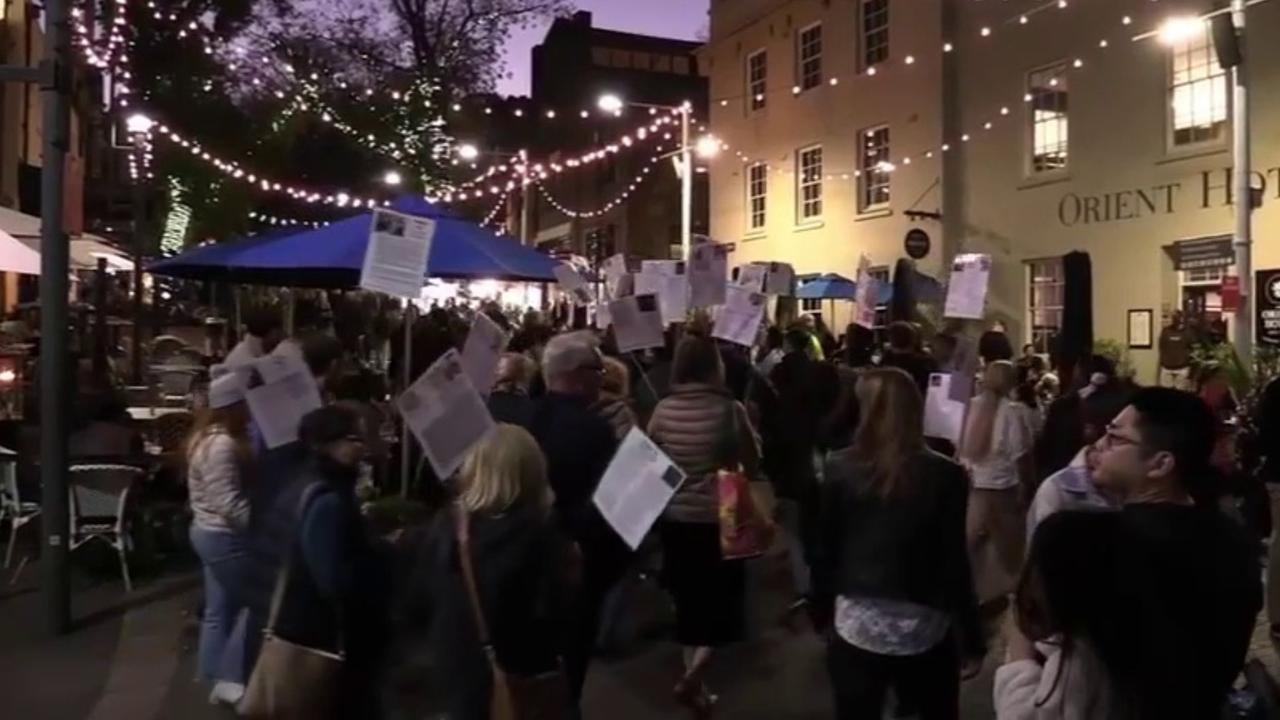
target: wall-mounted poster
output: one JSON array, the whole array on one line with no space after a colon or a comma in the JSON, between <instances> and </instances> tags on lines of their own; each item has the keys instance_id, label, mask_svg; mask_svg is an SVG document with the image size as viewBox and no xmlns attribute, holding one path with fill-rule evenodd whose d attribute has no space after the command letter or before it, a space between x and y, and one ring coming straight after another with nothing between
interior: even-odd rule
<instances>
[{"instance_id":1,"label":"wall-mounted poster","mask_svg":"<svg viewBox=\"0 0 1280 720\"><path fill-rule=\"evenodd\" d=\"M1128 310L1128 348L1133 349L1151 349L1153 345L1153 310L1149 309Z\"/></svg>"}]
</instances>

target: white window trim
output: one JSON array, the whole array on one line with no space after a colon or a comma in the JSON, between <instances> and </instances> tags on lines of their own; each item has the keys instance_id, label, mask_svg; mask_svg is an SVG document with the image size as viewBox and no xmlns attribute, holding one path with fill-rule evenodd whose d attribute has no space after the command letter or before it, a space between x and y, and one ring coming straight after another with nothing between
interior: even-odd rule
<instances>
[{"instance_id":1,"label":"white window trim","mask_svg":"<svg viewBox=\"0 0 1280 720\"><path fill-rule=\"evenodd\" d=\"M887 173L890 200L873 204L864 204L865 190L867 186L868 176L866 161L867 152L866 141L869 134L885 130L889 135L889 155L892 156L893 134L889 124L883 123L860 129L857 135L857 150L858 172L855 183L856 201L855 205L859 215L872 214L888 209L892 204L892 173Z\"/></svg>"},{"instance_id":2,"label":"white window trim","mask_svg":"<svg viewBox=\"0 0 1280 720\"><path fill-rule=\"evenodd\" d=\"M1163 90L1166 129L1165 134L1166 153L1170 155L1180 155L1202 151L1208 148L1216 148L1225 146L1231 133L1231 124L1234 111L1233 82L1235 73L1229 69L1222 69L1225 78L1227 115L1224 122L1228 125L1217 138L1179 145L1175 140L1174 73L1174 55L1177 50L1177 46L1165 47L1164 61L1165 73L1165 86ZM1206 23L1205 31L1209 44L1210 56L1213 63L1218 64L1217 52L1212 32Z\"/></svg>"},{"instance_id":3,"label":"white window trim","mask_svg":"<svg viewBox=\"0 0 1280 720\"><path fill-rule=\"evenodd\" d=\"M768 89L769 81L767 48L760 48L748 54L744 61L744 72L746 101L745 106L748 114L764 111L768 106ZM761 55L765 58L764 64L763 87L762 93L756 93L753 88L752 61ZM757 94L763 96L759 106L755 106Z\"/></svg>"},{"instance_id":4,"label":"white window trim","mask_svg":"<svg viewBox=\"0 0 1280 720\"><path fill-rule=\"evenodd\" d=\"M1024 175L1027 179L1034 180L1058 178L1069 174L1072 163L1071 142L1071 126L1072 122L1071 103L1071 86L1068 82L1068 103L1066 117L1068 138L1067 147L1067 160L1065 166L1061 168L1039 171L1035 170L1035 136L1036 124L1033 103L1023 103L1026 110L1024 126ZM1069 71L1070 65L1066 59L1033 68L1026 73L1024 79L1024 94L1031 93L1031 79L1033 75L1059 68ZM1070 75L1067 71L1064 76Z\"/></svg>"},{"instance_id":5,"label":"white window trim","mask_svg":"<svg viewBox=\"0 0 1280 720\"><path fill-rule=\"evenodd\" d=\"M1062 257L1040 257L1038 258L1030 258L1023 261L1023 291L1025 295L1023 303L1024 318L1023 327L1023 344L1032 344L1036 343L1034 321L1032 283L1034 278L1033 271L1033 265L1051 262L1063 263ZM1057 329L1060 335L1062 328L1060 323ZM1065 311L1065 305L1058 310ZM1065 277L1062 282L1065 288Z\"/></svg>"},{"instance_id":6,"label":"white window trim","mask_svg":"<svg viewBox=\"0 0 1280 720\"><path fill-rule=\"evenodd\" d=\"M768 218L769 214L768 203L770 178L768 164L764 162L756 162L748 165L745 174L745 222L747 235L765 235L768 225ZM762 213L763 223L759 226L754 226L753 185L752 172L758 168L762 169L764 174L764 191L761 196L763 203L763 209Z\"/></svg>"},{"instance_id":7,"label":"white window trim","mask_svg":"<svg viewBox=\"0 0 1280 720\"><path fill-rule=\"evenodd\" d=\"M824 147L820 142L796 149L793 162L795 169L795 205L794 214L796 226L806 226L822 223L826 209L825 204L825 179L824 175L826 160ZM817 179L814 183L819 187L819 213L813 216L805 217L803 210L805 201L803 191L805 185L802 158L804 154L813 150L819 150L822 154L822 167Z\"/></svg>"},{"instance_id":8,"label":"white window trim","mask_svg":"<svg viewBox=\"0 0 1280 720\"><path fill-rule=\"evenodd\" d=\"M824 32L820 34L820 45L817 58L819 68L817 84L810 88L804 88L804 74L803 70L804 62L802 51L803 46L802 38L805 33L816 28L822 29L823 22L819 21L802 27L796 31L794 37L795 87L799 88L802 93L821 87L825 78L825 68L823 63L824 59L826 38Z\"/></svg>"}]
</instances>

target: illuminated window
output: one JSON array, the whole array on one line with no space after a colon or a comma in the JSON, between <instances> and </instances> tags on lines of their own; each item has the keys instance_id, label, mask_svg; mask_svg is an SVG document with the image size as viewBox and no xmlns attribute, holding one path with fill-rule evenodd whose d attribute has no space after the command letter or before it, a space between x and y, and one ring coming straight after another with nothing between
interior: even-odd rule
<instances>
[{"instance_id":1,"label":"illuminated window","mask_svg":"<svg viewBox=\"0 0 1280 720\"><path fill-rule=\"evenodd\" d=\"M1028 77L1028 88L1031 129L1031 156L1030 169L1034 174L1067 168L1069 123L1068 118L1068 67L1066 62L1030 73Z\"/></svg>"},{"instance_id":2,"label":"illuminated window","mask_svg":"<svg viewBox=\"0 0 1280 720\"><path fill-rule=\"evenodd\" d=\"M1050 341L1059 334L1062 327L1065 283L1062 258L1052 258L1028 262L1028 313L1030 332L1029 340L1035 347L1037 353L1047 354L1051 352Z\"/></svg>"},{"instance_id":3,"label":"illuminated window","mask_svg":"<svg viewBox=\"0 0 1280 720\"><path fill-rule=\"evenodd\" d=\"M889 0L863 0L862 13L863 67L868 68L887 61L889 57Z\"/></svg>"},{"instance_id":4,"label":"illuminated window","mask_svg":"<svg viewBox=\"0 0 1280 720\"><path fill-rule=\"evenodd\" d=\"M815 146L797 151L797 196L798 202L797 213L799 222L817 219L822 216L823 192L823 151L821 146Z\"/></svg>"},{"instance_id":5,"label":"illuminated window","mask_svg":"<svg viewBox=\"0 0 1280 720\"><path fill-rule=\"evenodd\" d=\"M799 87L804 91L816 87L822 83L822 24L815 24L799 31L797 41L797 78Z\"/></svg>"},{"instance_id":6,"label":"illuminated window","mask_svg":"<svg viewBox=\"0 0 1280 720\"><path fill-rule=\"evenodd\" d=\"M746 63L748 106L751 110L758 110L764 108L767 103L767 51L759 50L748 56Z\"/></svg>"},{"instance_id":7,"label":"illuminated window","mask_svg":"<svg viewBox=\"0 0 1280 720\"><path fill-rule=\"evenodd\" d=\"M761 230L765 228L766 222L766 209L768 182L768 169L765 163L756 163L749 166L747 176L748 224L749 230Z\"/></svg>"},{"instance_id":8,"label":"illuminated window","mask_svg":"<svg viewBox=\"0 0 1280 720\"><path fill-rule=\"evenodd\" d=\"M1219 64L1207 22L1201 29L1173 46L1171 52L1171 75L1172 141L1174 146L1182 146L1218 140L1224 136L1228 118L1228 81L1226 73Z\"/></svg>"},{"instance_id":9,"label":"illuminated window","mask_svg":"<svg viewBox=\"0 0 1280 720\"><path fill-rule=\"evenodd\" d=\"M886 125L864 131L859 150L859 175L858 179L859 199L858 206L860 211L879 209L890 202L890 177L894 168L890 159L890 131Z\"/></svg>"}]
</instances>

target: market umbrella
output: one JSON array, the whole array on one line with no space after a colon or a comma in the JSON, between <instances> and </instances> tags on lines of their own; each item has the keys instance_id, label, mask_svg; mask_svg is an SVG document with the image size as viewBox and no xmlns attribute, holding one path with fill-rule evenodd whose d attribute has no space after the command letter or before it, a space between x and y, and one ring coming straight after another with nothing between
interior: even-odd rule
<instances>
[{"instance_id":1,"label":"market umbrella","mask_svg":"<svg viewBox=\"0 0 1280 720\"><path fill-rule=\"evenodd\" d=\"M288 232L225 244L220 251L200 248L152 265L149 270L157 274L194 279L219 280L242 283L330 288L353 287L358 284L372 221L372 212L363 213L318 229ZM446 279L493 279L513 281L553 282L557 260L520 244L515 238L495 234L418 196L408 195L396 199L390 207L403 213L434 219L437 224L428 263L430 277Z\"/></svg>"},{"instance_id":2,"label":"market umbrella","mask_svg":"<svg viewBox=\"0 0 1280 720\"><path fill-rule=\"evenodd\" d=\"M796 294L797 298L813 300L835 299L854 300L856 295L856 282L835 273L822 274L824 275L801 277L802 284Z\"/></svg>"}]
</instances>

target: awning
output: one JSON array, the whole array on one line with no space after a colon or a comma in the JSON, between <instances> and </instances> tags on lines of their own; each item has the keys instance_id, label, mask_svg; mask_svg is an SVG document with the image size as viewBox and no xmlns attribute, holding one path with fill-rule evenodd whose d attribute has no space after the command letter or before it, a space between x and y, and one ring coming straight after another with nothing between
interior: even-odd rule
<instances>
[{"instance_id":1,"label":"awning","mask_svg":"<svg viewBox=\"0 0 1280 720\"><path fill-rule=\"evenodd\" d=\"M0 231L0 271L36 275L40 275L41 262L39 253L13 237L7 233Z\"/></svg>"},{"instance_id":2,"label":"awning","mask_svg":"<svg viewBox=\"0 0 1280 720\"><path fill-rule=\"evenodd\" d=\"M96 269L98 257L107 257L109 269L122 271L132 271L133 263L125 252L111 245L107 239L88 233L81 233L72 236L70 247L70 266L72 270L91 270ZM11 208L0 206L0 231L17 240L38 254L41 249L41 234L42 222L39 217L25 214Z\"/></svg>"}]
</instances>

